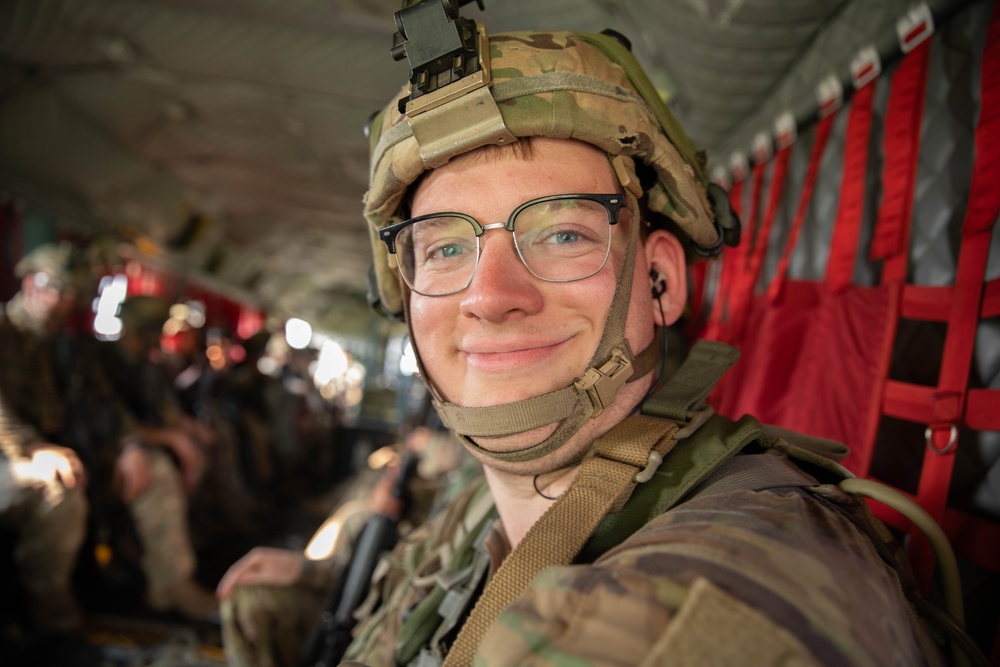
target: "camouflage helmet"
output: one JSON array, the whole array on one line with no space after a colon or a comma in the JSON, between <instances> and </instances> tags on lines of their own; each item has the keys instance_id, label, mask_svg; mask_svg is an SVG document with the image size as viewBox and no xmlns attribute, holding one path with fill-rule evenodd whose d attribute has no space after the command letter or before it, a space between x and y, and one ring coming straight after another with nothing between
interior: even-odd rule
<instances>
[{"instance_id":1,"label":"camouflage helmet","mask_svg":"<svg viewBox=\"0 0 1000 667\"><path fill-rule=\"evenodd\" d=\"M70 243L66 242L48 243L38 246L22 257L15 267L15 275L19 278L36 273L44 273L48 275L58 288L73 288L83 292L89 287L87 266L82 253Z\"/></svg>"},{"instance_id":2,"label":"camouflage helmet","mask_svg":"<svg viewBox=\"0 0 1000 667\"><path fill-rule=\"evenodd\" d=\"M564 32L515 32L489 35L489 55L492 67L490 91L506 129L515 138L539 136L582 140L612 155L630 156L652 168L658 178L645 194L647 208L673 219L698 247L718 249L721 239L707 191L708 185L700 155L660 98L628 48L613 36ZM444 163L427 155L398 104L410 91L409 83L375 119L371 136L370 188L365 197L364 213L371 234L377 283L383 307L391 313L402 310L402 294L378 230L401 219L400 206L409 188L425 170ZM473 150L486 143L504 143L487 140L454 149L448 157Z\"/></svg>"}]
</instances>

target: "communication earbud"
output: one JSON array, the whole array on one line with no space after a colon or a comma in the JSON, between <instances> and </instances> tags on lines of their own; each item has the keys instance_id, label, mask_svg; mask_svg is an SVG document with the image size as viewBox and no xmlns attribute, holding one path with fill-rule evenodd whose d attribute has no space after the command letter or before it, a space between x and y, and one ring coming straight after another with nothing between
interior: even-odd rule
<instances>
[{"instance_id":1,"label":"communication earbud","mask_svg":"<svg viewBox=\"0 0 1000 667\"><path fill-rule=\"evenodd\" d=\"M667 288L666 281L663 274L657 272L655 269L650 269L650 277L653 283L651 292L654 299L658 299L661 295L665 293Z\"/></svg>"}]
</instances>

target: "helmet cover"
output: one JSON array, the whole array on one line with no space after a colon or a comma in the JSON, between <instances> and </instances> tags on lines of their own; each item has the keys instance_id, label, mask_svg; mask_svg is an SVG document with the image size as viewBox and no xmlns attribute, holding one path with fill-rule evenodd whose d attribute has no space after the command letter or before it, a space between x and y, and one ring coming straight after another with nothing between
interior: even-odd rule
<instances>
[{"instance_id":1,"label":"helmet cover","mask_svg":"<svg viewBox=\"0 0 1000 667\"><path fill-rule=\"evenodd\" d=\"M710 247L719 241L712 208L706 195L707 178L693 146L661 101L655 112L632 83L639 76L648 89L652 88L634 57L610 37L563 32L511 32L488 37L492 70L491 92L508 131L517 138L538 136L579 140L593 145L611 155L628 155L654 168L658 181L645 193L647 207L672 219L697 244ZM402 311L400 284L388 260L388 252L378 233L382 227L402 219L399 209L408 189L427 168L405 116L398 111L398 100L409 93L409 84L382 110L380 127L373 130L369 191L365 194L364 211L372 242L379 295L387 312Z\"/></svg>"}]
</instances>

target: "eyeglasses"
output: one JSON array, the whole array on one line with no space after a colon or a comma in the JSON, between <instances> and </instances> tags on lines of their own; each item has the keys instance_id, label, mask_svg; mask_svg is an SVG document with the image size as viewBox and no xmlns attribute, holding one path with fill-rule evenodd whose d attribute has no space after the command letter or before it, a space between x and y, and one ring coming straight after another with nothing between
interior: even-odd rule
<instances>
[{"instance_id":1,"label":"eyeglasses","mask_svg":"<svg viewBox=\"0 0 1000 667\"><path fill-rule=\"evenodd\" d=\"M551 282L569 282L585 279L599 272L605 265L610 252L612 227L617 224L625 199L623 195L566 194L542 197L523 203L512 212L506 221L482 225L469 215L452 212L435 213L406 220L387 226L379 232L391 255L395 253L401 274L410 289L423 296L444 296L460 292L471 284L477 268L481 251L480 239L487 230L503 228L512 233L518 255L527 269L540 280Z\"/></svg>"}]
</instances>

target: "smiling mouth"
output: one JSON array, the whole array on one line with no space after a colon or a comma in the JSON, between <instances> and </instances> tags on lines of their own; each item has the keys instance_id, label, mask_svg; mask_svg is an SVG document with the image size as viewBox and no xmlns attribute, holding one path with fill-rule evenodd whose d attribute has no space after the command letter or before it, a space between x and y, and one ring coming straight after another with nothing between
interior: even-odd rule
<instances>
[{"instance_id":1,"label":"smiling mouth","mask_svg":"<svg viewBox=\"0 0 1000 667\"><path fill-rule=\"evenodd\" d=\"M564 343L560 343L503 351L463 351L462 353L469 367L480 372L500 372L521 370L533 367L543 363L551 357Z\"/></svg>"}]
</instances>

